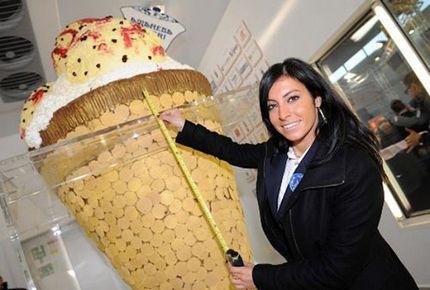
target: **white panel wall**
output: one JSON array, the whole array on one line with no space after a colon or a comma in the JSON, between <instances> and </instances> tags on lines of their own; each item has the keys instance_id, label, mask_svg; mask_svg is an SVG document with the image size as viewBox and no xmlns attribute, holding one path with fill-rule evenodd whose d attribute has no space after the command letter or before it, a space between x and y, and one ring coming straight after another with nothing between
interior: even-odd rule
<instances>
[{"instance_id":1,"label":"white panel wall","mask_svg":"<svg viewBox=\"0 0 430 290\"><path fill-rule=\"evenodd\" d=\"M19 133L20 118L20 114L22 106L22 102L20 107L19 105L19 109L9 111L0 113L0 122L1 126L0 130L1 134L0 136L6 136L15 135L13 138L17 137L19 140L19 136L15 134ZM1 156L2 155L6 153L0 152ZM7 138L11 139L11 137Z\"/></svg>"},{"instance_id":2,"label":"white panel wall","mask_svg":"<svg viewBox=\"0 0 430 290\"><path fill-rule=\"evenodd\" d=\"M218 49L221 44L229 40L242 19L246 22L252 34L262 49L269 63L279 62L290 56L298 57L307 60L326 43L328 39L332 38L343 24L349 21L351 17L365 6L370 1L362 0L332 0L328 1L306 0L274 0L268 1L246 0L236 0L231 2L212 39L199 68L204 72L217 62L218 58L222 52Z\"/></svg>"},{"instance_id":3,"label":"white panel wall","mask_svg":"<svg viewBox=\"0 0 430 290\"><path fill-rule=\"evenodd\" d=\"M215 65L221 62L223 43L229 43L241 20L245 21L254 37L262 49L265 57L271 64L281 61L287 57L298 57L305 60L314 60L315 56L328 46L328 42L345 30L345 26L352 22L365 7L369 6L368 1L362 0L332 0L328 1L306 0L275 0L269 1L247 0L236 0L231 2L213 37L199 68L203 72L208 76ZM381 232L408 268L420 286L430 287L430 252L427 248L430 244L430 225L425 225L412 228L400 228L395 221L389 209L385 207L382 216L380 226ZM256 208L251 199L246 198L244 207Z\"/></svg>"},{"instance_id":4,"label":"white panel wall","mask_svg":"<svg viewBox=\"0 0 430 290\"><path fill-rule=\"evenodd\" d=\"M19 134L15 134L18 132L18 127L14 127L16 128L15 132L16 133L9 136L4 137L0 138L0 161L27 152L27 147L25 143L25 142L20 139Z\"/></svg>"},{"instance_id":5,"label":"white panel wall","mask_svg":"<svg viewBox=\"0 0 430 290\"><path fill-rule=\"evenodd\" d=\"M422 225L406 228L400 228L393 217L387 205L384 208L379 227L381 234L385 238L413 276L420 287L425 287L430 288L430 253L429 249L430 241L430 224Z\"/></svg>"},{"instance_id":6,"label":"white panel wall","mask_svg":"<svg viewBox=\"0 0 430 290\"><path fill-rule=\"evenodd\" d=\"M45 0L31 1L27 0L26 2L33 27L34 34L36 38L42 64L47 81L51 81L56 78L52 63L50 52L52 51L55 40L55 38L60 31L60 21L57 6L57 0Z\"/></svg>"}]
</instances>

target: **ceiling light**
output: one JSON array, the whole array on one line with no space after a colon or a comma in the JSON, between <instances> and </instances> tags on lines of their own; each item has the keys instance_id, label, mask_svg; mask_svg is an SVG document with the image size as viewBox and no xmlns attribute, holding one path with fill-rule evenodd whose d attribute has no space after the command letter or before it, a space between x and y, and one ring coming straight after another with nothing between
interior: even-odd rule
<instances>
[{"instance_id":1,"label":"ceiling light","mask_svg":"<svg viewBox=\"0 0 430 290\"><path fill-rule=\"evenodd\" d=\"M349 80L357 75L354 73L349 72L344 75L344 79Z\"/></svg>"},{"instance_id":2,"label":"ceiling light","mask_svg":"<svg viewBox=\"0 0 430 290\"><path fill-rule=\"evenodd\" d=\"M382 48L384 44L385 43L380 42L376 42L374 45L374 46L376 50Z\"/></svg>"},{"instance_id":3,"label":"ceiling light","mask_svg":"<svg viewBox=\"0 0 430 290\"><path fill-rule=\"evenodd\" d=\"M375 17L377 16L374 16L371 18L355 32L354 32L350 38L352 41L357 42L361 40L372 28L376 23L379 20Z\"/></svg>"}]
</instances>

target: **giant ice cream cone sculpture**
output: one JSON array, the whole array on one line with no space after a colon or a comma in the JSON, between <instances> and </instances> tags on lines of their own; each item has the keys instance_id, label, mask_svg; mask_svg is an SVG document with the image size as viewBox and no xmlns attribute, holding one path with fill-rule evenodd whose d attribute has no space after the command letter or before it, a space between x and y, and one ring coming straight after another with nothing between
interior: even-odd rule
<instances>
[{"instance_id":1,"label":"giant ice cream cone sculpture","mask_svg":"<svg viewBox=\"0 0 430 290\"><path fill-rule=\"evenodd\" d=\"M229 289L228 273L223 254L213 236L171 153L166 150L153 150L166 147L163 138L157 127L149 131L119 143L113 142L100 149L86 149L70 158L59 145L56 150L57 156L44 162L39 171L50 184L63 184L55 189L58 196L74 215L89 237L107 257L124 280L134 289ZM38 89L27 100L22 113L20 134L31 148L39 148L149 115L149 111L143 99L142 89L147 89L160 110L171 108L211 95L210 87L206 78L198 72L179 64L166 56L156 35L127 20L108 17L101 19L83 19L70 24L57 38L52 57L58 77L56 81ZM183 147L182 153L186 163L209 206L229 246L240 252L246 261L251 259L243 217L231 168L226 163ZM220 125L215 120L205 120L202 115L202 123L214 130L220 130Z\"/></svg>"}]
</instances>

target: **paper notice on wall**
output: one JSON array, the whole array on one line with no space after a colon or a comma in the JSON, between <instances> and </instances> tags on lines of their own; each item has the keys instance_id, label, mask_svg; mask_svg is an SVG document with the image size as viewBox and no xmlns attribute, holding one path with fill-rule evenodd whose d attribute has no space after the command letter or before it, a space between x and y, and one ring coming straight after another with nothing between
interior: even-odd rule
<instances>
[{"instance_id":1,"label":"paper notice on wall","mask_svg":"<svg viewBox=\"0 0 430 290\"><path fill-rule=\"evenodd\" d=\"M214 94L226 93L238 88L250 85L257 86L263 74L269 67L268 63L265 59L262 51L245 22L242 20L232 36L220 46L221 55L216 64L210 71L209 78ZM253 100L249 110L242 116L240 121L236 122L234 127L225 128L225 134L237 142L242 143L257 143L265 141L268 135L260 116L260 111L258 99L258 90L253 90L255 96L248 96ZM245 170L243 174L245 182L254 183L256 176L255 170Z\"/></svg>"},{"instance_id":2,"label":"paper notice on wall","mask_svg":"<svg viewBox=\"0 0 430 290\"><path fill-rule=\"evenodd\" d=\"M219 48L222 52L216 64L213 68L209 70L209 78L214 94L218 94L249 85L257 83L260 81L262 74L269 67L268 63L265 59L262 51L257 42L253 37L245 22L241 21L234 34Z\"/></svg>"},{"instance_id":3,"label":"paper notice on wall","mask_svg":"<svg viewBox=\"0 0 430 290\"><path fill-rule=\"evenodd\" d=\"M169 46L176 36L185 31L185 28L177 20L172 17L165 14L160 11L155 7L151 7L147 8L139 6L131 6L127 7L122 7L121 10L125 18L134 22L138 23L144 27L152 30L159 36L163 43L163 47L166 51Z\"/></svg>"}]
</instances>

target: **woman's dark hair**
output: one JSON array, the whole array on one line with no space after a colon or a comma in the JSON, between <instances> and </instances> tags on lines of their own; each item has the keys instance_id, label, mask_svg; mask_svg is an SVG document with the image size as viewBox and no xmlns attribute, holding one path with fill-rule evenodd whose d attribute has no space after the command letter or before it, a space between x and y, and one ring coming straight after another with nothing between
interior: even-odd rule
<instances>
[{"instance_id":1,"label":"woman's dark hair","mask_svg":"<svg viewBox=\"0 0 430 290\"><path fill-rule=\"evenodd\" d=\"M318 133L318 139L329 145L328 150L322 160L315 161L320 164L330 160L337 151L341 148L343 144L351 144L352 146L359 147L368 152L377 165L383 177L382 160L379 154L379 143L375 135L362 123L345 102L331 87L317 71L304 61L294 58L288 58L283 62L272 65L264 74L260 83L259 93L260 107L262 118L270 134L278 145L278 149L284 151L289 147L288 141L273 127L270 121L267 103L269 91L275 82L282 76L287 76L297 80L305 86L314 99L318 96L322 97L321 109L326 118L326 122L320 117L317 129Z\"/></svg>"}]
</instances>

